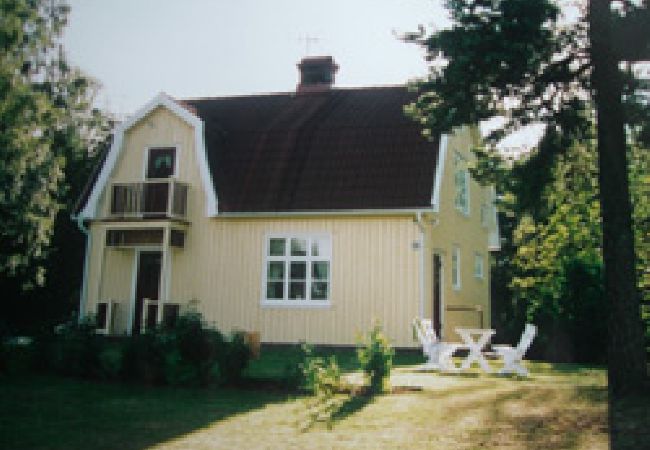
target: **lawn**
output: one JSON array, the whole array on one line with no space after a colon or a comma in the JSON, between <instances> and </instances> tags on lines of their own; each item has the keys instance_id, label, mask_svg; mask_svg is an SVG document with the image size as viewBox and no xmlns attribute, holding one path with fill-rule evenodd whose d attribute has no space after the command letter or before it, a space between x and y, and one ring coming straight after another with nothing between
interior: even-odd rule
<instances>
[{"instance_id":1,"label":"lawn","mask_svg":"<svg viewBox=\"0 0 650 450\"><path fill-rule=\"evenodd\" d=\"M606 375L604 369L572 365L530 364L531 378L511 379L474 373L462 376L417 372L418 356L399 354L391 381L398 392L369 399L358 397L347 402L330 430L319 424L304 433L296 425L305 418L305 398L277 389L200 389L148 388L47 377L0 378L0 448L13 449L163 449L350 448L515 449L607 449L608 439ZM616 413L627 417L623 433L630 448L638 449L647 443L647 420L649 411L647 399L638 399L622 406ZM248 377L261 380L280 379L289 356L284 350L268 351L249 368ZM338 353L344 369L353 370L354 362L351 353ZM348 376L354 381L357 374L349 372Z\"/></svg>"}]
</instances>

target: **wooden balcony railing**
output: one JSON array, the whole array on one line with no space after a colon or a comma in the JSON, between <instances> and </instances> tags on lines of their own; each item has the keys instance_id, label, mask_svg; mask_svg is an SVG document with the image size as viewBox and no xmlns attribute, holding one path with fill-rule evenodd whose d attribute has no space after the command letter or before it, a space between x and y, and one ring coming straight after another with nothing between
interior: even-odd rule
<instances>
[{"instance_id":1,"label":"wooden balcony railing","mask_svg":"<svg viewBox=\"0 0 650 450\"><path fill-rule=\"evenodd\" d=\"M172 180L147 180L147 181L128 183L113 183L111 193L111 201L110 214L114 217L172 218L185 218L187 213L187 200L188 188L187 184Z\"/></svg>"}]
</instances>

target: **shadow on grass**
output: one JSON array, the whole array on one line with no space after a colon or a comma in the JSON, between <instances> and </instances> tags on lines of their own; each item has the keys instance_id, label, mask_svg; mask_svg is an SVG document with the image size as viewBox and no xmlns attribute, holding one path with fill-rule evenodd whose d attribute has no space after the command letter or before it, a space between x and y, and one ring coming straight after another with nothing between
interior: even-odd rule
<instances>
[{"instance_id":1,"label":"shadow on grass","mask_svg":"<svg viewBox=\"0 0 650 450\"><path fill-rule=\"evenodd\" d=\"M146 448L189 433L235 415L262 408L267 405L286 401L288 396L284 393L235 389L201 389L149 387L100 383L50 377L31 377L22 379L0 379L0 448L17 450L26 449L108 449L133 450Z\"/></svg>"},{"instance_id":2,"label":"shadow on grass","mask_svg":"<svg viewBox=\"0 0 650 450\"><path fill-rule=\"evenodd\" d=\"M352 395L343 402L337 410L332 416L332 421L335 423L343 420L354 414L364 408L371 403L374 398L373 395L368 394L366 395Z\"/></svg>"}]
</instances>

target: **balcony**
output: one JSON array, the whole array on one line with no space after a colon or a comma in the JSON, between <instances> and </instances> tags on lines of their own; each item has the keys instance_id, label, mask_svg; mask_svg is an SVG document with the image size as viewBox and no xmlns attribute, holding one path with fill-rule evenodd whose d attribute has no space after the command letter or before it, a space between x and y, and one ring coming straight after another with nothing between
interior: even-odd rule
<instances>
[{"instance_id":1,"label":"balcony","mask_svg":"<svg viewBox=\"0 0 650 450\"><path fill-rule=\"evenodd\" d=\"M129 183L112 183L111 193L110 216L116 218L168 218L185 219L187 214L187 203L188 185L171 179L163 180L158 179Z\"/></svg>"}]
</instances>

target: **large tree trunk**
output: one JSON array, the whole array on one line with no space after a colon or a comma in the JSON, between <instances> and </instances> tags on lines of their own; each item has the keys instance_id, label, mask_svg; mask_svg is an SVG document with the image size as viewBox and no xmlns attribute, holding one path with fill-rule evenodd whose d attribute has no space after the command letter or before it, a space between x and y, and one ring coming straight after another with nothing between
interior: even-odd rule
<instances>
[{"instance_id":1,"label":"large tree trunk","mask_svg":"<svg viewBox=\"0 0 650 450\"><path fill-rule=\"evenodd\" d=\"M590 25L591 56L594 69L592 80L596 103L598 138L599 172L599 192L602 214L604 271L605 275L604 286L610 309L609 321L608 369L610 394L614 396L641 390L646 378L646 359L638 293L636 281L634 243L631 219L631 203L630 199L623 109L622 104L622 78L618 67L619 59L611 44L613 40L612 19L609 0L590 0Z\"/></svg>"}]
</instances>

